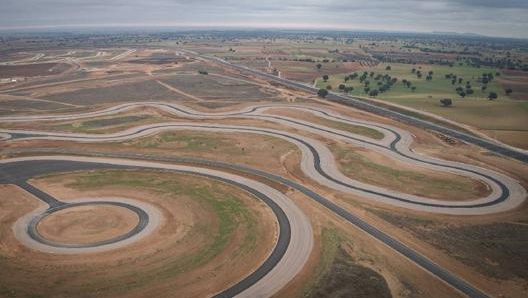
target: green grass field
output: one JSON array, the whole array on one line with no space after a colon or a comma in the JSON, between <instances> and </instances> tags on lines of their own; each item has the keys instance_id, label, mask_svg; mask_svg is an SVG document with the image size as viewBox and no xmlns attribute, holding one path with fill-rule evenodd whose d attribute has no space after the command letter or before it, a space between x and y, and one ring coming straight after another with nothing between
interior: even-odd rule
<instances>
[{"instance_id":1,"label":"green grass field","mask_svg":"<svg viewBox=\"0 0 528 298\"><path fill-rule=\"evenodd\" d=\"M491 73L495 76L497 71L491 68L466 66L415 65L392 63L378 65L367 72L375 72L373 77L368 76L371 90L378 88L375 78L378 74L387 74L398 80L389 91L379 94L376 98L437 115L484 130L488 134L505 142L522 147L528 148L528 142L518 142L517 138L521 137L528 129L528 101L514 100L506 96L501 86L497 83L496 78L487 84L487 90L480 90L483 84L477 81L481 73ZM328 85L332 86L333 91L338 92L339 83L355 88L349 95L356 96L368 96L364 90L364 86L357 78L345 84L343 79L348 74L331 75L328 81L324 82L322 78L318 79L315 85L319 88L324 88ZM463 98L456 93L455 87L465 87L468 80L474 93ZM454 74L459 78L463 78L463 82L452 85L451 80L445 78L445 74ZM439 101L443 98L450 98L454 101L452 107L443 107ZM416 88L415 92L401 84L404 79L410 81ZM497 100L488 100L488 92L495 92L499 95ZM420 79L411 72L413 68L422 72L424 76ZM429 71L433 71L433 77L432 81L426 81L425 77ZM494 133L494 131L509 131L508 137L501 138L502 134ZM392 70L385 70L389 64ZM517 132L522 133L516 137Z\"/></svg>"}]
</instances>

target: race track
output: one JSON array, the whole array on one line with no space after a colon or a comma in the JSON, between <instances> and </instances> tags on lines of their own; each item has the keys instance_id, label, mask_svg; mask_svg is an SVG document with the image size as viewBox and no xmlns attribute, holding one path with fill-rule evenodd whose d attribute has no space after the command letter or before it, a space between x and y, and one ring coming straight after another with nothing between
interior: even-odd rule
<instances>
[{"instance_id":1,"label":"race track","mask_svg":"<svg viewBox=\"0 0 528 298\"><path fill-rule=\"evenodd\" d=\"M260 182L230 173L204 168L163 163L118 159L65 156L43 156L0 160L0 184L16 184L28 190L24 185L26 180L39 175L79 170L100 169L147 169L166 170L186 174L196 175L211 179L218 180L239 187L261 200L269 206L276 216L278 224L278 237L276 245L268 257L256 270L246 277L213 297L269 297L278 291L300 271L309 257L313 244L313 234L309 220L295 204L280 192ZM113 248L120 247L124 244L128 244L131 238L142 231L142 228L137 228L118 239L112 239L106 243L81 247L72 247L56 246L35 236L35 220L40 219L41 215L24 217L19 222L28 224L28 235L33 238L33 242L23 238L23 242L33 248L48 252L61 253L78 253L99 251L101 245ZM44 198L44 202L48 203L50 207L42 211L42 215L67 207L77 205L82 203L64 203L55 199L51 200ZM146 225L150 218L139 209L141 224ZM41 191L29 191L38 197L42 198Z\"/></svg>"},{"instance_id":2,"label":"race track","mask_svg":"<svg viewBox=\"0 0 528 298\"><path fill-rule=\"evenodd\" d=\"M363 198L410 209L436 213L460 215L488 214L510 210L522 204L526 197L526 190L514 179L496 171L471 165L418 155L408 148L414 139L409 132L388 125L353 119L325 109L288 105L266 105L254 106L227 113L202 113L183 106L170 103L149 102L123 104L99 111L79 114L2 117L0 121L5 122L70 120L111 115L144 106L159 109L177 116L188 118L189 122L172 122L143 125L108 134L89 134L0 129L3 142L17 142L23 140L59 140L79 142L118 142L151 135L164 131L183 130L206 131L225 133L246 133L270 136L285 140L297 146L302 153L301 168L304 173L317 183L338 191L358 195ZM273 180L296 189L400 253L428 271L470 297L488 297L484 293L410 248L302 185L276 175L237 165L227 165L220 162L185 158L172 158L149 156L153 161L136 160L120 154L108 152L97 157L50 156L15 158L0 161L0 182L17 184L42 198L46 196L24 184L27 179L42 174L88 168L97 165L104 168L109 167L160 169L198 175L226 182L246 190L267 203L275 213L280 227L280 237L272 254L259 269L232 287L214 297L241 297L270 296L281 288L299 272L309 256L313 243L312 233L309 222L301 211L288 198L270 187L258 182L226 172L221 169L233 169ZM322 136L329 139L342 140L380 153L413 166L462 175L485 183L491 191L486 197L462 201L440 200L397 192L350 179L341 173L330 150L321 141L285 130L220 124L213 122L217 119L244 118L266 120ZM293 118L270 114L276 108L304 111L329 120L366 127L380 131L384 136L381 140L377 140ZM61 204L52 198L43 199L51 206ZM178 165L171 162L189 163L197 166ZM274 210L273 203L280 207Z\"/></svg>"},{"instance_id":3,"label":"race track","mask_svg":"<svg viewBox=\"0 0 528 298\"><path fill-rule=\"evenodd\" d=\"M0 130L0 134L3 134L12 141L37 139L58 140L82 142L118 142L141 137L169 130L189 130L231 133L246 133L266 135L283 139L296 145L303 154L301 168L306 175L318 183L343 192L353 193L365 198L410 209L443 214L466 215L488 214L506 211L518 207L526 198L526 191L516 180L501 173L472 165L432 158L414 153L409 148L413 140L412 135L407 131L387 125L365 121L360 121L319 108L284 105L270 105L249 107L236 112L210 114L202 113L180 105L165 103L130 103L95 112L79 114L18 117L2 117L0 121L20 121L69 120L114 114L142 106L154 107L181 117L186 117L193 120L209 120L207 124L192 122L172 122L152 124L135 127L114 133L104 134L63 133L20 130ZM330 150L321 142L305 136L289 132L266 128L215 124L214 119L245 118L267 120L319 135L328 139L341 140L372 150L413 166L462 175L485 183L492 190L488 196L472 200L458 201L433 199L399 192L360 182L347 177L341 173ZM327 127L284 116L265 114L274 108L301 110L334 121L371 128L380 131L385 137L380 140L375 140L348 132Z\"/></svg>"}]
</instances>

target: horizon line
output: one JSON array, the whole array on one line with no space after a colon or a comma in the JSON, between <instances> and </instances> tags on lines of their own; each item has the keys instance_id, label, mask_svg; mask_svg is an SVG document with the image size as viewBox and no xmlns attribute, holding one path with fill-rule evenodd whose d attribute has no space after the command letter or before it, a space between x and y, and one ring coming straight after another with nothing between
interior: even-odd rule
<instances>
[{"instance_id":1,"label":"horizon line","mask_svg":"<svg viewBox=\"0 0 528 298\"><path fill-rule=\"evenodd\" d=\"M69 30L85 30L120 29L124 31L127 29L139 29L143 28L148 29L162 28L167 29L180 29L201 31L218 29L227 30L243 30L247 31L254 30L296 30L300 31L305 30L309 30L319 32L327 31L350 32L380 33L399 34L411 34L442 35L469 36L490 38L528 40L528 37L499 36L470 32L442 31L422 31L400 30L380 29L358 28L354 28L339 26L305 26L283 25L276 26L248 24L249 25L234 24L230 25L218 24L213 25L195 24L97 24L73 24L69 25L39 25L17 26L8 26L0 27L0 33L22 31L25 33L40 33L52 31Z\"/></svg>"}]
</instances>

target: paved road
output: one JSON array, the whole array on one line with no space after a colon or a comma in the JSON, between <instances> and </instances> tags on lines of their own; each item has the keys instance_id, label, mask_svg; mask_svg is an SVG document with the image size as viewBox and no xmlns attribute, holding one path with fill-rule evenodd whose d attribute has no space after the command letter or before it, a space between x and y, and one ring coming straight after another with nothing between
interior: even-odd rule
<instances>
[{"instance_id":1,"label":"paved road","mask_svg":"<svg viewBox=\"0 0 528 298\"><path fill-rule=\"evenodd\" d=\"M67 140L82 142L116 142L149 135L168 130L193 130L223 132L237 132L268 135L284 139L298 146L302 152L304 157L300 166L306 175L319 183L340 191L354 193L366 198L406 208L423 211L458 215L495 213L510 210L520 205L526 198L526 191L516 180L495 171L466 164L436 159L416 154L409 149L413 139L407 131L384 124L356 120L319 108L309 108L297 106L271 105L248 107L242 110L227 113L207 114L174 104L164 103L131 103L89 113L66 115L21 116L0 118L0 121L18 121L65 120L107 115L116 113L141 106L155 107L179 116L203 120L213 120L222 118L257 118L286 125L320 135L326 138L341 140L361 146L415 166L462 175L481 181L489 186L491 193L479 199L462 201L442 200L403 193L367 184L351 179L340 172L331 152L323 143L308 137L288 132L265 128L215 124L216 123L173 122L152 124L129 128L116 133L104 134L59 133L17 130L0 130L0 133L12 135L12 141L35 139ZM385 137L381 140L375 140L347 132L283 116L264 114L274 108L301 110L335 121L372 128L382 132Z\"/></svg>"},{"instance_id":2,"label":"paved road","mask_svg":"<svg viewBox=\"0 0 528 298\"><path fill-rule=\"evenodd\" d=\"M191 158L182 158L150 155L130 154L119 154L112 152L85 152L105 157L112 156L126 158L128 166L130 159L150 160L167 163L179 163L199 165L221 169L232 169L263 177L278 182L296 189L315 201L332 211L354 225L390 247L409 259L427 271L436 276L456 289L470 297L483 298L489 297L483 292L473 286L429 259L359 218L337 205L302 185L284 178L280 176L242 166L207 160ZM87 163L91 160L92 163L97 164L104 161L104 165L113 164L112 160L105 158L84 158L65 156L52 156L46 157L35 157L37 163L44 161L55 161L49 166L65 165L59 161L69 160L66 165L62 167L62 171L67 170L68 165L73 161L77 163L80 159ZM229 289L213 297L230 297ZM33 158L24 158L23 160L32 162ZM2 162L9 165L12 161L7 160ZM0 175L2 172L3 167L0 167ZM37 169L40 167L29 167ZM22 178L28 175L21 175ZM267 283L262 284L267 287Z\"/></svg>"},{"instance_id":3,"label":"paved road","mask_svg":"<svg viewBox=\"0 0 528 298\"><path fill-rule=\"evenodd\" d=\"M420 119L381 107L368 103L358 98L340 95L336 93L330 92L326 99L336 102L383 116L395 119L421 128L433 130L441 133L481 147L498 154L519 160L528 163L528 154L523 150L519 150L513 147L481 138L458 131ZM211 61L251 74L264 79L278 83L299 90L306 91L310 93L316 94L318 89L308 85L294 81L282 78L240 65L233 64L220 58L203 55L190 51L182 50L188 53L202 58Z\"/></svg>"},{"instance_id":4,"label":"paved road","mask_svg":"<svg viewBox=\"0 0 528 298\"><path fill-rule=\"evenodd\" d=\"M113 244L129 239L139 234L148 226L150 217L148 213L143 209L128 203L117 201L90 201L86 202L64 203L52 206L43 212L34 216L27 226L27 233L29 237L45 246L59 248L64 248L68 249L69 253L74 253L86 251L85 248L91 248L112 247ZM63 243L49 240L41 236L37 229L38 224L46 217L54 213L65 209L83 206L92 206L95 205L110 205L128 209L137 215L138 219L138 223L129 231L121 235L111 238L95 242L85 244ZM32 191L42 192L36 188L29 192L37 196L37 194Z\"/></svg>"},{"instance_id":5,"label":"paved road","mask_svg":"<svg viewBox=\"0 0 528 298\"><path fill-rule=\"evenodd\" d=\"M278 237L276 245L266 260L251 274L222 292L216 294L212 297L269 297L286 285L301 270L308 258L313 246L313 234L309 220L295 204L279 191L259 182L240 176L216 170L182 165L118 159L77 157L73 156L55 156L51 157L31 157L0 160L0 184L6 184L29 185L25 181L33 177L50 173L56 173L80 170L118 168L150 169L167 170L180 173L197 175L221 181L238 187L250 193L268 205L274 213L278 222ZM43 192L32 186L26 189L38 196L51 206L45 213L48 213L84 203L64 204L48 195L45 199L40 196ZM33 233L34 238L39 238L35 232L36 218L31 221L29 227L29 234ZM129 233L120 237L117 241L122 241L138 232L134 230ZM49 243L44 239L38 239L42 243L52 246L56 243ZM69 246L70 252L80 247ZM142 214L142 210L138 208L137 213ZM117 239L111 239L112 243L102 243L111 244ZM140 221L140 225L147 224Z\"/></svg>"}]
</instances>

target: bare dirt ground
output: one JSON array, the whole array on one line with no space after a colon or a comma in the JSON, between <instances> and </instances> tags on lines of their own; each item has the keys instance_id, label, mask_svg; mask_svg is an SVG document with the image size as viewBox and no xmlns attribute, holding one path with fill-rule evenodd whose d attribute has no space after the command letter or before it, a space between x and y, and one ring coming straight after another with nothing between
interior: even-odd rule
<instances>
[{"instance_id":1,"label":"bare dirt ground","mask_svg":"<svg viewBox=\"0 0 528 298\"><path fill-rule=\"evenodd\" d=\"M54 75L59 74L63 72L69 68L69 65L64 63L43 63L39 64L19 65L0 65L0 78L22 77L43 76Z\"/></svg>"},{"instance_id":2,"label":"bare dirt ground","mask_svg":"<svg viewBox=\"0 0 528 298\"><path fill-rule=\"evenodd\" d=\"M46 239L57 243L70 244L86 244L93 243L113 238L124 234L133 229L138 224L138 218L136 214L126 208L108 205L89 205L65 209L54 213L46 217L38 224L37 229L40 235Z\"/></svg>"},{"instance_id":3,"label":"bare dirt ground","mask_svg":"<svg viewBox=\"0 0 528 298\"><path fill-rule=\"evenodd\" d=\"M501 71L503 75L496 78L499 83L505 90L510 88L513 91L510 96L513 99L524 100L528 100L528 89L527 85L528 81L528 76L526 72L521 71L509 70L505 69Z\"/></svg>"}]
</instances>

